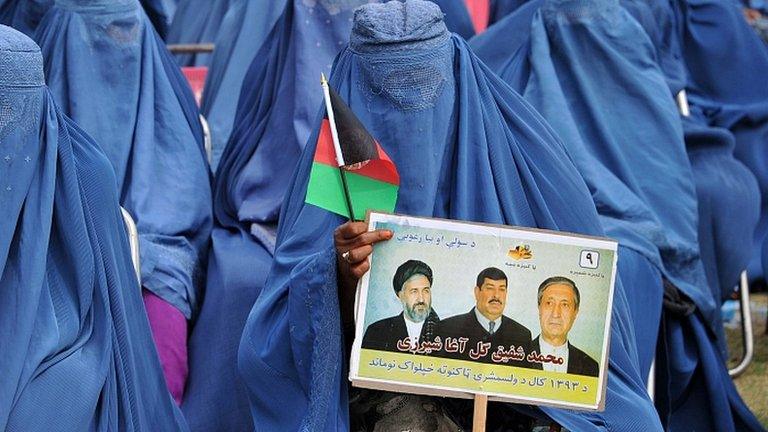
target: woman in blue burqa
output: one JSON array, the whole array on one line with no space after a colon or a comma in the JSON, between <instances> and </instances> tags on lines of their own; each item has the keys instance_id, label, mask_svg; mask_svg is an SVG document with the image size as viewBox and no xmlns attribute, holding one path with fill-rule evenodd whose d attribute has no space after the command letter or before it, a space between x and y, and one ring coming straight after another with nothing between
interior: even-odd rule
<instances>
[{"instance_id":1,"label":"woman in blue burqa","mask_svg":"<svg viewBox=\"0 0 768 432\"><path fill-rule=\"evenodd\" d=\"M187 322L195 317L198 306L211 225L211 188L197 110L186 82L148 21L137 0L58 0L45 17L36 35L45 59L45 69L51 91L64 113L74 120L100 144L113 166L117 178L121 204L135 219L139 233L141 262L141 282L152 329L169 386L176 399L180 402L187 373Z\"/></svg>"},{"instance_id":2,"label":"woman in blue burqa","mask_svg":"<svg viewBox=\"0 0 768 432\"><path fill-rule=\"evenodd\" d=\"M657 391L657 406L664 422L670 430L752 430L760 428L738 395L725 369L728 356L720 309L721 302L729 298L753 255L755 249L744 247L752 242L760 211L760 192L754 173L734 157L737 144L733 132L712 123L701 106L687 104L685 93L695 87L683 55L684 44L680 27L684 20L686 2L623 0L622 4L640 23L656 49L656 57L667 82L670 97L675 96L680 106L685 143L696 185L699 222L698 230L701 255L714 307L707 315L700 304L695 305L699 310L692 314L691 301L684 296L666 299L662 327L661 352ZM725 38L730 37L731 26L717 26ZM703 20L688 18L698 26Z\"/></svg>"},{"instance_id":3,"label":"woman in blue burqa","mask_svg":"<svg viewBox=\"0 0 768 432\"><path fill-rule=\"evenodd\" d=\"M760 262L760 249L768 231L768 176L768 153L765 148L768 143L768 87L764 78L768 72L768 48L747 23L738 3L713 0L678 0L672 3L676 10L675 31L681 47L688 78L686 90L694 114L698 110L706 124L731 130L735 138L734 155L750 169L757 179L762 197L760 219L750 251L749 277L753 280L762 276ZM741 249L748 247L742 244Z\"/></svg>"},{"instance_id":4,"label":"woman in blue burqa","mask_svg":"<svg viewBox=\"0 0 768 432\"><path fill-rule=\"evenodd\" d=\"M266 3L256 0L240 0L231 6L224 18L215 41L215 46L205 84L201 108L201 112L208 122L211 131L212 147L211 165L215 170L225 146L231 134L244 78L256 55L275 25L285 8L286 0L274 0Z\"/></svg>"},{"instance_id":5,"label":"woman in blue burqa","mask_svg":"<svg viewBox=\"0 0 768 432\"><path fill-rule=\"evenodd\" d=\"M233 124L244 77L255 56L284 10L287 0L274 0L266 3L256 0L239 0L230 7L222 22L215 40L215 49L211 60L204 90L201 112L206 118L211 129L213 154L212 165L215 171L233 128ZM445 14L448 28L468 39L476 33L464 0L432 0L440 6ZM308 10L350 10L366 2L357 0L349 1L327 1L301 2L300 8ZM312 54L302 59L303 62L314 62L313 56L319 56L318 63L330 63L324 54L332 57L338 50L327 50L328 46L322 46L320 51L315 45ZM342 35L351 24L341 22L338 13L331 16L329 24L334 27L343 26ZM308 94L305 99L312 107L317 101L317 95ZM325 23L308 14L313 27ZM314 74L310 82L314 83Z\"/></svg>"},{"instance_id":6,"label":"woman in blue burqa","mask_svg":"<svg viewBox=\"0 0 768 432\"><path fill-rule=\"evenodd\" d=\"M128 238L122 220L113 168L96 143L59 111L45 84L40 50L28 37L8 27L0 26L0 155L0 315L0 431L183 431L188 430L164 383L129 252Z\"/></svg>"},{"instance_id":7,"label":"woman in blue burqa","mask_svg":"<svg viewBox=\"0 0 768 432\"><path fill-rule=\"evenodd\" d=\"M333 58L348 42L353 9L370 0L320 1L291 0L284 3L284 8L252 62L243 83L232 135L221 158L214 186L214 225L205 300L190 339L190 376L182 408L193 431L244 431L253 429L246 390L236 372L237 347L247 316L262 287L272 261L279 210L302 150L314 126L313 121L323 94L317 91L320 72L330 73ZM262 13L272 13L270 5L251 6Z\"/></svg>"},{"instance_id":8,"label":"woman in blue burqa","mask_svg":"<svg viewBox=\"0 0 768 432\"><path fill-rule=\"evenodd\" d=\"M447 32L439 8L421 0L362 6L355 14L350 46L337 57L330 82L398 166L401 182L396 211L405 214L554 229L597 235L604 234L588 188L558 138L537 113L472 54L463 40ZM358 429L351 424L345 346L352 343L350 329L356 279L366 271L371 242L391 238L391 231L366 232L360 223L346 223L341 217L304 202L317 135L316 131L308 142L282 208L274 264L246 324L240 346L238 366L249 393L254 424L258 430L298 430L329 431ZM516 408L534 416L553 420L571 430L658 430L662 429L639 372L630 313L623 285L618 280L613 315L606 411L599 413L581 413L551 408L530 408L514 405L492 405L489 430L509 430L513 420L525 421L508 413ZM421 422L389 425L434 431ZM456 420L464 425L470 419L464 416ZM314 131L320 129L317 116Z\"/></svg>"},{"instance_id":9,"label":"woman in blue burqa","mask_svg":"<svg viewBox=\"0 0 768 432\"><path fill-rule=\"evenodd\" d=\"M734 254L718 259L716 247L736 246L740 240L748 242L756 222L756 185L749 172L721 151L700 152L702 145L688 145L690 160L685 146L704 132L687 125L685 143L681 121L670 90L680 75L666 65L667 75L656 62L671 57L656 48L666 47L663 23L665 9L646 2L606 0L536 0L527 3L472 42L479 56L529 100L559 133L589 185L606 232L633 251L635 259L646 262L642 268L624 253L618 265L630 303L643 376L648 373L655 354L664 294L667 307L664 316L665 332L660 344L668 349L656 369L664 369L657 398L661 406L669 396L681 404L687 398L678 391L690 388L677 376L670 383L667 371L680 365L680 345L704 351L700 358L712 389L709 405L689 405L701 411L696 418L702 430L737 430L747 424L753 427L758 424L744 406L726 372L724 357L713 356L724 337L719 313L720 295L714 296L712 286L719 287L718 270L727 271L740 255ZM675 310L685 312L680 319L696 321L696 326L705 323L711 337L679 339L676 332L665 333L681 323L671 315ZM685 413L659 409L674 428L688 429L692 423ZM730 276L735 283L739 268ZM630 271L627 265L644 272Z\"/></svg>"}]
</instances>

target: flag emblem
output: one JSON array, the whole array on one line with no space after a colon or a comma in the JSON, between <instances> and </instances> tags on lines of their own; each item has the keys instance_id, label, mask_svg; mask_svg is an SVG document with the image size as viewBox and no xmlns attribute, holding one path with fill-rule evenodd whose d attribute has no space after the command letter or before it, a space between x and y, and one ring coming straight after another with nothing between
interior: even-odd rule
<instances>
[{"instance_id":1,"label":"flag emblem","mask_svg":"<svg viewBox=\"0 0 768 432\"><path fill-rule=\"evenodd\" d=\"M328 85L323 76L323 82L326 104L326 115L321 124L306 196L306 202L354 220L363 220L367 210L394 211L399 185L399 176L394 164L378 142L373 137L335 91Z\"/></svg>"}]
</instances>

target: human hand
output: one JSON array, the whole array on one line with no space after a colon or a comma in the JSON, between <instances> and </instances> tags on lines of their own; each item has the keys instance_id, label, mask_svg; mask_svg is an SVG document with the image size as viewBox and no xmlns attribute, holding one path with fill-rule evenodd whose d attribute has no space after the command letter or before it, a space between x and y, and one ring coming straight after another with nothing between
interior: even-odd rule
<instances>
[{"instance_id":1,"label":"human hand","mask_svg":"<svg viewBox=\"0 0 768 432\"><path fill-rule=\"evenodd\" d=\"M358 281L370 268L369 257L373 251L373 244L391 239L393 235L392 230L380 230L368 231L368 224L364 222L355 222L349 221L338 227L334 232L334 243L337 254L337 266L339 273L340 304L342 316L347 323L352 322L355 290Z\"/></svg>"}]
</instances>

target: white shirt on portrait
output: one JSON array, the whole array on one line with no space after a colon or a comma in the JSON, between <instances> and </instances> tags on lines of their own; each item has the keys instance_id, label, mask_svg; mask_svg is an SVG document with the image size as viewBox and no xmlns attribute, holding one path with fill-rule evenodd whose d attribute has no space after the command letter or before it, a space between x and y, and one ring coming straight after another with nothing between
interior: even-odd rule
<instances>
[{"instance_id":1,"label":"white shirt on portrait","mask_svg":"<svg viewBox=\"0 0 768 432\"><path fill-rule=\"evenodd\" d=\"M563 358L563 363L559 365L552 363L543 363L543 370L548 371L567 373L568 365L568 359L569 345L568 341L560 346L554 346L546 342L540 334L539 338L540 354L544 356L550 355Z\"/></svg>"},{"instance_id":2,"label":"white shirt on portrait","mask_svg":"<svg viewBox=\"0 0 768 432\"><path fill-rule=\"evenodd\" d=\"M488 332L490 333L489 328L490 330L490 323L492 322L496 323L494 325L493 333L495 333L499 330L502 323L502 318L501 316L496 319L492 321L487 318L481 313L480 313L475 306L474 310L476 318L481 326Z\"/></svg>"},{"instance_id":3,"label":"white shirt on portrait","mask_svg":"<svg viewBox=\"0 0 768 432\"><path fill-rule=\"evenodd\" d=\"M403 316L406 326L410 343L411 349L415 349L418 345L419 340L422 329L425 321L418 322L418 323L410 321L409 319Z\"/></svg>"}]
</instances>

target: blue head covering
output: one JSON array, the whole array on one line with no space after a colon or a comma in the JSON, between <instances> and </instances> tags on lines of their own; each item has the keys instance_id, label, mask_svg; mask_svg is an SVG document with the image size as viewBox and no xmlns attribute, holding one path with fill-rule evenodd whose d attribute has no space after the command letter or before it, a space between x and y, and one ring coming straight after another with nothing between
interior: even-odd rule
<instances>
[{"instance_id":1,"label":"blue head covering","mask_svg":"<svg viewBox=\"0 0 768 432\"><path fill-rule=\"evenodd\" d=\"M178 0L140 0L141 4L159 35L163 38L165 38L169 29L172 19L176 9Z\"/></svg>"},{"instance_id":2,"label":"blue head covering","mask_svg":"<svg viewBox=\"0 0 768 432\"><path fill-rule=\"evenodd\" d=\"M337 59L330 82L398 166L401 182L396 211L406 214L557 229L600 235L602 231L588 189L558 139L531 107L476 59L461 38L449 36L438 8L428 2L415 0L365 6L357 10L350 45ZM239 370L249 390L252 412L260 429L332 431L348 429L346 365L337 294L336 257L332 243L332 231L345 220L304 202L317 132L309 140L282 209L274 264L246 324L239 350ZM611 364L606 412L586 414L548 408L542 410L571 430L598 430L601 423L617 429L654 430L659 426L637 370L635 350L624 342L629 329L627 300L619 282L612 325ZM292 416L283 415L286 404L292 406ZM312 129L319 130L319 115Z\"/></svg>"},{"instance_id":3,"label":"blue head covering","mask_svg":"<svg viewBox=\"0 0 768 432\"><path fill-rule=\"evenodd\" d=\"M0 24L11 26L29 36L33 36L38 25L47 10L52 6L54 0L0 0Z\"/></svg>"},{"instance_id":4,"label":"blue head covering","mask_svg":"<svg viewBox=\"0 0 768 432\"><path fill-rule=\"evenodd\" d=\"M190 339L190 375L185 399L182 407L193 429L203 431L219 428L231 431L253 430L245 389L236 373L237 344L250 309L261 290L272 260L279 209L301 152L309 136L323 94L318 91L320 72L329 73L334 56L348 43L353 8L370 0L322 1L309 5L303 0L290 0L251 64L243 83L231 138L223 154L216 176L214 205L215 227L213 231L206 298L197 324ZM253 2L246 10L270 13L263 3ZM222 371L212 377L211 370Z\"/></svg>"},{"instance_id":5,"label":"blue head covering","mask_svg":"<svg viewBox=\"0 0 768 432\"><path fill-rule=\"evenodd\" d=\"M55 7L48 13L37 35L46 63L45 68L52 93L64 112L99 142L114 168L117 177L121 203L136 221L140 237L142 285L176 307L189 319L195 309L211 224L211 200L208 170L201 142L202 135L194 102L182 76L149 23L136 0L57 0Z\"/></svg>"},{"instance_id":6,"label":"blue head covering","mask_svg":"<svg viewBox=\"0 0 768 432\"><path fill-rule=\"evenodd\" d=\"M169 44L213 43L217 37L221 23L230 7L238 0L180 0L178 5L166 39ZM175 56L179 66L208 66L211 60L211 54L206 53L198 54L179 54Z\"/></svg>"},{"instance_id":7,"label":"blue head covering","mask_svg":"<svg viewBox=\"0 0 768 432\"><path fill-rule=\"evenodd\" d=\"M39 48L28 38L6 26L0 26L0 197L3 218L0 222L0 311L0 429L8 431L182 431L187 429L165 386L131 261L118 201L115 178L108 160L89 137L59 112L44 83L42 58Z\"/></svg>"},{"instance_id":8,"label":"blue head covering","mask_svg":"<svg viewBox=\"0 0 768 432\"><path fill-rule=\"evenodd\" d=\"M748 167L757 178L762 197L768 196L768 153L765 149L768 132L768 88L764 78L768 72L768 49L746 22L742 14L740 6L734 2L714 0L679 0L676 5L681 10L677 16L677 28L689 77L687 92L692 105L699 106L709 125L729 129L735 136L735 156ZM756 232L749 270L752 277L760 276L759 252L768 228L768 200L762 199L760 222Z\"/></svg>"},{"instance_id":9,"label":"blue head covering","mask_svg":"<svg viewBox=\"0 0 768 432\"><path fill-rule=\"evenodd\" d=\"M204 89L201 111L207 120L211 131L213 153L212 166L216 167L233 128L233 120L236 113L237 103L244 77L256 54L267 38L284 9L286 0L277 0L265 3L257 0L241 0L232 5L222 21L220 30L215 42L215 47Z\"/></svg>"}]
</instances>

